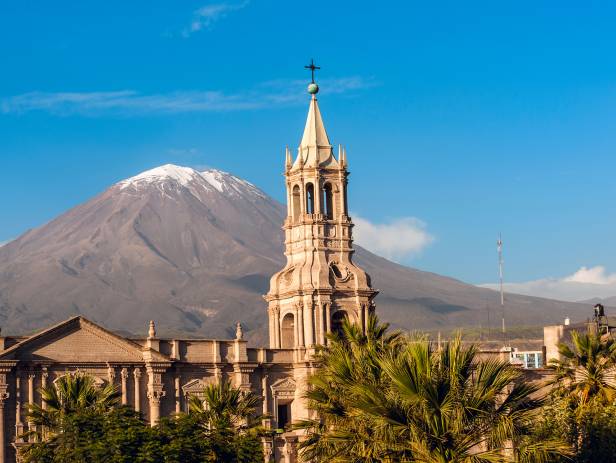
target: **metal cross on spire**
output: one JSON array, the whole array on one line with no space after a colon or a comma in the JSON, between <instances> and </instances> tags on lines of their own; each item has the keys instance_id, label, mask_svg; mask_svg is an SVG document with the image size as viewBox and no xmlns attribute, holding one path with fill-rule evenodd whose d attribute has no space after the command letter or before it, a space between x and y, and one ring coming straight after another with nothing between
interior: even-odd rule
<instances>
[{"instance_id":1,"label":"metal cross on spire","mask_svg":"<svg viewBox=\"0 0 616 463\"><path fill-rule=\"evenodd\" d=\"M315 65L314 60L315 59L311 59L311 63L308 65L304 66L305 69L310 69L311 71L311 79L312 83L315 83L314 76L315 70L319 70L321 69L320 67Z\"/></svg>"}]
</instances>

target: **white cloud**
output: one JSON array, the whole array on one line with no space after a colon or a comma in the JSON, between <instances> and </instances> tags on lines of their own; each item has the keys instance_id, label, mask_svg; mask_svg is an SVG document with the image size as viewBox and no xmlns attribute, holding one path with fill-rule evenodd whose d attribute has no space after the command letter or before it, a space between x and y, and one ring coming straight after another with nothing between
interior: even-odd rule
<instances>
[{"instance_id":1,"label":"white cloud","mask_svg":"<svg viewBox=\"0 0 616 463\"><path fill-rule=\"evenodd\" d=\"M570 276L564 278L565 282L594 284L597 285L616 285L616 274L608 274L604 266L597 266L589 268L582 266L580 269Z\"/></svg>"},{"instance_id":2,"label":"white cloud","mask_svg":"<svg viewBox=\"0 0 616 463\"><path fill-rule=\"evenodd\" d=\"M245 1L240 3L219 3L206 5L194 11L192 20L190 26L183 30L181 35L186 38L195 33L211 27L216 22L226 17L230 13L241 9L245 7L249 4L249 1Z\"/></svg>"},{"instance_id":3,"label":"white cloud","mask_svg":"<svg viewBox=\"0 0 616 463\"><path fill-rule=\"evenodd\" d=\"M572 274L561 278L547 278L519 283L508 283L504 285L505 291L514 293L570 301L581 301L594 298L604 298L616 296L616 273L608 273L604 266L596 266L588 268L584 266ZM494 289L498 288L498 284L485 284L480 286L488 287Z\"/></svg>"},{"instance_id":4,"label":"white cloud","mask_svg":"<svg viewBox=\"0 0 616 463\"><path fill-rule=\"evenodd\" d=\"M169 114L192 112L213 112L251 110L306 103L305 81L291 80L280 80L261 83L246 91L234 93L227 93L220 91L180 91L156 94L143 94L133 90L84 92L30 92L5 98L0 100L0 112L6 114L42 111L57 115L68 115L77 114L93 116L109 114L124 115L146 115ZM324 94L343 94L375 86L375 82L356 76L326 79L321 81Z\"/></svg>"},{"instance_id":5,"label":"white cloud","mask_svg":"<svg viewBox=\"0 0 616 463\"><path fill-rule=\"evenodd\" d=\"M376 224L354 214L353 219L355 224L354 233L355 240L358 244L379 255L398 262L418 254L434 241L434 237L426 230L426 224L420 220L412 217L399 218L383 224Z\"/></svg>"}]
</instances>

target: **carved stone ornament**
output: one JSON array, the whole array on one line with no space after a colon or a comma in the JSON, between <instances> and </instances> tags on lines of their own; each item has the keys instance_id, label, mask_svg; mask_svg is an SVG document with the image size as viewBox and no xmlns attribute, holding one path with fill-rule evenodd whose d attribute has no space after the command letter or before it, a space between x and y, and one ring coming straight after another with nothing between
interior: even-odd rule
<instances>
[{"instance_id":1,"label":"carved stone ornament","mask_svg":"<svg viewBox=\"0 0 616 463\"><path fill-rule=\"evenodd\" d=\"M182 391L185 396L193 396L202 397L204 389L209 383L201 379L195 379L190 381L181 387Z\"/></svg>"},{"instance_id":2,"label":"carved stone ornament","mask_svg":"<svg viewBox=\"0 0 616 463\"><path fill-rule=\"evenodd\" d=\"M275 382L270 386L273 396L279 398L293 398L295 394L296 387L296 383L294 379L287 377L288 378L283 378Z\"/></svg>"}]
</instances>

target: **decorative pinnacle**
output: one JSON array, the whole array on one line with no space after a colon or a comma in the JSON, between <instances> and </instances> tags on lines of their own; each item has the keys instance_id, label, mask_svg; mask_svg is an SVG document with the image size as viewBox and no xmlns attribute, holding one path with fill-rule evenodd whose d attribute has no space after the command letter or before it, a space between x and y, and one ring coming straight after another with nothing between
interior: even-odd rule
<instances>
[{"instance_id":1,"label":"decorative pinnacle","mask_svg":"<svg viewBox=\"0 0 616 463\"><path fill-rule=\"evenodd\" d=\"M308 93L312 95L314 95L319 92L319 87L315 82L314 78L315 74L315 70L319 70L322 69L318 66L316 66L313 59L311 59L311 61L309 65L304 66L305 69L310 69L311 71L311 82L308 86Z\"/></svg>"},{"instance_id":2,"label":"decorative pinnacle","mask_svg":"<svg viewBox=\"0 0 616 463\"><path fill-rule=\"evenodd\" d=\"M150 320L149 325L148 335L148 339L153 339L156 337L156 333L155 324L153 320Z\"/></svg>"},{"instance_id":3,"label":"decorative pinnacle","mask_svg":"<svg viewBox=\"0 0 616 463\"><path fill-rule=\"evenodd\" d=\"M242 326L240 322L237 322L236 325L236 340L242 340L243 338L243 331Z\"/></svg>"}]
</instances>

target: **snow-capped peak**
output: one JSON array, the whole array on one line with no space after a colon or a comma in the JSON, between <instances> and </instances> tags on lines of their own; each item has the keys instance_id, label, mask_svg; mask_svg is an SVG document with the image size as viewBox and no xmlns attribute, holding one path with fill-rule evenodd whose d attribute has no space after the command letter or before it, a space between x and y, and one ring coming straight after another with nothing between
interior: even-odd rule
<instances>
[{"instance_id":1,"label":"snow-capped peak","mask_svg":"<svg viewBox=\"0 0 616 463\"><path fill-rule=\"evenodd\" d=\"M141 184L157 183L161 181L173 180L184 186L188 186L193 181L200 176L199 172L191 168L179 166L171 164L165 164L165 165L150 169L128 179L122 181L118 184L122 190L123 189L133 186L137 186Z\"/></svg>"},{"instance_id":2,"label":"snow-capped peak","mask_svg":"<svg viewBox=\"0 0 616 463\"><path fill-rule=\"evenodd\" d=\"M117 184L122 190L132 187L136 188L152 184L164 184L170 181L178 184L191 190L195 185L200 185L208 189L214 189L223 194L244 194L248 193L262 197L266 197L256 186L240 178L228 173L215 169L210 169L200 172L192 168L168 164L145 171L137 175L122 181Z\"/></svg>"}]
</instances>

